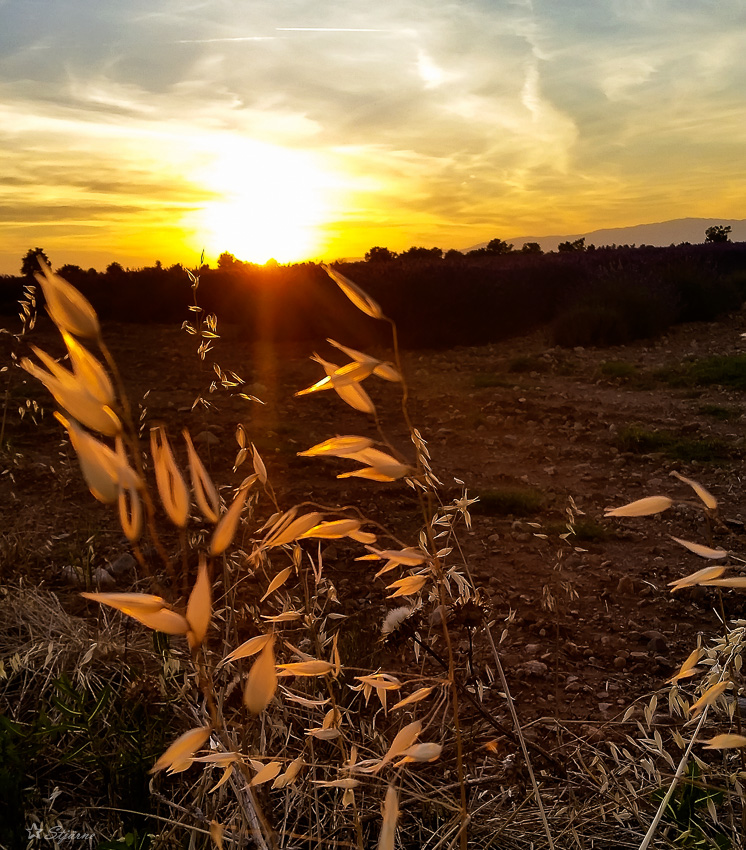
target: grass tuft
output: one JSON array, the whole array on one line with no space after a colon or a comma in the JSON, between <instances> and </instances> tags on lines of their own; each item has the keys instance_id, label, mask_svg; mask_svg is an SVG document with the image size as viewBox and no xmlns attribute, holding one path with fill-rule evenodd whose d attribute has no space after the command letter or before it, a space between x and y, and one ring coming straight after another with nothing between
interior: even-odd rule
<instances>
[{"instance_id":1,"label":"grass tuft","mask_svg":"<svg viewBox=\"0 0 746 850\"><path fill-rule=\"evenodd\" d=\"M677 435L667 431L650 430L640 425L629 425L619 430L615 440L615 445L620 451L641 454L661 453L673 460L707 462L724 461L738 457L738 451L732 444L721 438L711 436L695 438Z\"/></svg>"},{"instance_id":2,"label":"grass tuft","mask_svg":"<svg viewBox=\"0 0 746 850\"><path fill-rule=\"evenodd\" d=\"M506 487L486 490L479 493L479 501L471 509L473 513L485 515L502 515L529 516L539 513L542 509L546 500L545 494L535 488L525 487Z\"/></svg>"},{"instance_id":3,"label":"grass tuft","mask_svg":"<svg viewBox=\"0 0 746 850\"><path fill-rule=\"evenodd\" d=\"M727 387L742 391L746 390L746 353L737 355L723 355L693 360L672 368L660 370L656 373L657 377L671 386L678 387L707 386L715 385Z\"/></svg>"}]
</instances>

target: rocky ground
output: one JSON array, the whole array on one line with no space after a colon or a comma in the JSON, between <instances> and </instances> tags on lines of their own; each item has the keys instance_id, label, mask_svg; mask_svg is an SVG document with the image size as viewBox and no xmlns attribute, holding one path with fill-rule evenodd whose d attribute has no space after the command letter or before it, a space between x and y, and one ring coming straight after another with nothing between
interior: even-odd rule
<instances>
[{"instance_id":1,"label":"rocky ground","mask_svg":"<svg viewBox=\"0 0 746 850\"><path fill-rule=\"evenodd\" d=\"M633 700L660 688L693 648L699 632L708 637L718 631L713 592L701 589L670 594L668 583L705 565L670 536L743 550L746 501L740 487L744 421L742 393L720 387L675 387L659 371L699 357L746 352L746 313L716 323L679 326L660 340L605 350L563 350L551 347L543 334L476 348L406 352L403 359L410 386L410 416L430 446L435 474L443 481L445 502L460 496L462 480L470 496L483 498L473 506L472 529L460 529L465 559L500 631L509 619L502 657L525 721L558 716L569 722L600 724L618 715ZM137 417L165 421L172 436L189 426L217 481L235 484L242 475L230 471L236 453L235 426L240 421L262 454L283 507L305 499L326 505L354 505L410 545L415 544L420 514L409 490L401 485L334 478L342 468L337 462L299 458L296 453L334 434L376 434L369 418L348 408L331 392L298 398L292 394L323 376L305 352L280 350L266 342L242 339L239 329L227 326L204 362L197 357L195 339L170 326L107 325L103 333L122 371ZM114 514L89 497L43 390L12 369L5 437L10 446L0 480L1 578L8 585L21 580L42 583L76 606L80 566L86 561L110 589L126 589L134 580ZM365 630L374 630L388 607L382 581L374 582L341 546L330 546L325 557L343 603ZM371 377L367 382L391 441L406 455L412 455L395 385ZM657 493L672 496L678 504L662 515L635 519L604 519L604 509ZM699 481L719 499L730 531L715 528L712 539L692 489L669 474L674 470ZM631 426L674 434L685 449L633 450L622 438ZM243 387L207 391L215 376L213 359L245 380ZM488 686L490 660L474 635L473 672ZM31 339L42 347L55 347L53 329L42 320ZM727 449L713 460L698 460L692 446L712 443ZM471 652L470 634L460 631L458 650L466 660ZM340 355L320 340L316 350L341 364ZM214 410L191 406L199 392L216 405ZM563 539L570 507L574 512L576 534ZM263 406L231 394L240 389L263 399ZM731 615L740 613L742 596L725 601ZM47 409L36 413L28 399L35 399Z\"/></svg>"}]
</instances>

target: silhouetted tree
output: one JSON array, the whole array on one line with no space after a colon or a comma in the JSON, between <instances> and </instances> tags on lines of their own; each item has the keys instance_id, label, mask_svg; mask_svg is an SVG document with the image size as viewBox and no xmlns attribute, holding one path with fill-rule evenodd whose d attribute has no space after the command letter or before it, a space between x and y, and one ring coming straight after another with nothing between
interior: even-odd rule
<instances>
[{"instance_id":1,"label":"silhouetted tree","mask_svg":"<svg viewBox=\"0 0 746 850\"><path fill-rule=\"evenodd\" d=\"M487 253L492 254L501 255L511 253L514 246L499 238L494 238L487 243L486 249Z\"/></svg>"},{"instance_id":2,"label":"silhouetted tree","mask_svg":"<svg viewBox=\"0 0 746 850\"><path fill-rule=\"evenodd\" d=\"M33 278L35 273L40 271L40 260L49 265L49 260L46 254L42 248L37 247L28 250L22 261L21 274L26 277Z\"/></svg>"},{"instance_id":3,"label":"silhouetted tree","mask_svg":"<svg viewBox=\"0 0 746 850\"><path fill-rule=\"evenodd\" d=\"M222 252L218 258L217 263L217 268L222 271L230 270L236 265L237 261L234 255L228 252Z\"/></svg>"},{"instance_id":4,"label":"silhouetted tree","mask_svg":"<svg viewBox=\"0 0 746 850\"><path fill-rule=\"evenodd\" d=\"M396 252L392 252L388 248L375 246L371 248L365 255L365 261L374 263L383 262L388 262L395 259L397 256Z\"/></svg>"},{"instance_id":5,"label":"silhouetted tree","mask_svg":"<svg viewBox=\"0 0 746 850\"><path fill-rule=\"evenodd\" d=\"M121 277L124 273L124 269L120 263L115 261L111 263L107 266L105 271L106 275L113 277Z\"/></svg>"},{"instance_id":6,"label":"silhouetted tree","mask_svg":"<svg viewBox=\"0 0 746 850\"><path fill-rule=\"evenodd\" d=\"M67 281L77 286L86 277L87 273L78 265L68 263L56 270L61 277ZM93 268L90 272L96 273Z\"/></svg>"},{"instance_id":7,"label":"silhouetted tree","mask_svg":"<svg viewBox=\"0 0 746 850\"><path fill-rule=\"evenodd\" d=\"M706 242L712 244L725 243L730 241L729 235L732 229L731 226L714 225L707 228L705 232Z\"/></svg>"},{"instance_id":8,"label":"silhouetted tree","mask_svg":"<svg viewBox=\"0 0 746 850\"><path fill-rule=\"evenodd\" d=\"M443 255L442 249L436 247L432 248L417 247L413 246L400 254L400 257L404 259L414 259L418 260L427 259L441 259Z\"/></svg>"},{"instance_id":9,"label":"silhouetted tree","mask_svg":"<svg viewBox=\"0 0 746 850\"><path fill-rule=\"evenodd\" d=\"M585 242L585 238L583 237L573 241L569 241L563 242L558 245L558 252L581 252L586 250Z\"/></svg>"},{"instance_id":10,"label":"silhouetted tree","mask_svg":"<svg viewBox=\"0 0 746 850\"><path fill-rule=\"evenodd\" d=\"M543 254L543 250L539 242L528 242L523 244L520 252L527 254Z\"/></svg>"},{"instance_id":11,"label":"silhouetted tree","mask_svg":"<svg viewBox=\"0 0 746 850\"><path fill-rule=\"evenodd\" d=\"M450 249L445 252L444 257L445 260L453 261L454 260L460 260L464 259L464 254L456 249Z\"/></svg>"}]
</instances>

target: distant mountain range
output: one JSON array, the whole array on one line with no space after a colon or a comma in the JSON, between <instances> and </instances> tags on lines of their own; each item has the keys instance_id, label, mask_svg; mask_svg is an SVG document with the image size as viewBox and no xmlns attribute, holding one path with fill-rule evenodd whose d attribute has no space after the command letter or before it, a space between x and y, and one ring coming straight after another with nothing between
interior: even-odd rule
<instances>
[{"instance_id":1,"label":"distant mountain range","mask_svg":"<svg viewBox=\"0 0 746 850\"><path fill-rule=\"evenodd\" d=\"M706 218L683 218L667 221L619 228L601 229L588 232L563 235L539 236L526 235L506 237L501 234L496 234L519 249L527 242L538 242L545 252L556 251L559 244L566 241L573 241L584 237L587 245L593 244L597 247L609 245L640 245L665 246L687 242L694 244L705 242L705 230L712 225L730 225L732 229L730 236L732 242L746 241L746 219L737 220ZM486 246L488 242L484 242L464 250L471 250Z\"/></svg>"}]
</instances>

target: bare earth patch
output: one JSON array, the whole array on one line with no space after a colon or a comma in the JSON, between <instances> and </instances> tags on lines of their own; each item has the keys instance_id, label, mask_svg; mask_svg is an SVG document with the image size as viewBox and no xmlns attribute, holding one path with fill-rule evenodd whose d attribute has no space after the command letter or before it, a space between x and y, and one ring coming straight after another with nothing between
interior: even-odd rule
<instances>
[{"instance_id":1,"label":"bare earth patch","mask_svg":"<svg viewBox=\"0 0 746 850\"><path fill-rule=\"evenodd\" d=\"M612 719L637 697L660 688L692 647L697 633L717 631L712 594L702 589L670 595L668 583L702 566L702 562L672 541L670 535L708 542L700 511L683 505L654 518L604 520L604 508L658 493L692 502L687 486L668 475L674 469L701 482L717 497L736 539L717 532L713 544L736 549L743 533L744 498L739 487L743 438L742 392L717 387L681 389L653 377L657 371L696 357L745 351L746 316L738 314L721 323L684 325L657 342L604 350L550 349L541 335L475 348L405 354L411 387L413 419L430 445L435 470L453 499L461 493L454 477L465 482L470 496L483 496L473 511L473 528L463 536L468 568L485 593L498 621L516 612L501 649L525 722L549 717L598 722ZM293 392L318 379L317 368L306 357L242 339L239 329L229 327L214 353L221 366L236 371L265 406L215 392L216 410L191 409L195 396L209 385L215 374L196 357L193 340L172 327L111 325L103 330L135 401L142 398L148 420L164 420L174 436L186 424L210 460L211 470L223 483L235 456L234 428L240 421L261 450L284 505L307 499L324 505L353 504L405 540L418 529L417 504L403 485L334 479L340 464L298 458L296 454L333 432L373 434L370 421L327 395L294 399ZM32 424L30 412L21 419L11 403L7 433L13 447L0 482L0 521L5 531L1 578L8 584L22 579L45 585L77 608L77 591L66 568L89 558L92 568L105 567L125 550L114 516L91 500L49 409ZM348 553L329 546L325 561L334 569L342 597L349 596L367 630L385 614L383 582L372 583ZM636 453L619 440L631 425L701 444L717 439L731 455L711 460L677 459L664 451ZM381 382L377 399L384 423L402 421L390 386ZM11 399L18 404L27 396L46 404L39 389L15 373ZM575 534L563 541L570 497L580 511ZM55 337L43 321L33 337L43 346ZM408 450L403 424L389 432L405 454ZM486 659L473 658L475 674L483 677Z\"/></svg>"},{"instance_id":2,"label":"bare earth patch","mask_svg":"<svg viewBox=\"0 0 746 850\"><path fill-rule=\"evenodd\" d=\"M661 688L690 651L700 631L708 637L718 631L713 592L702 589L671 595L667 584L703 566L703 562L670 539L672 535L737 550L743 538L746 503L742 490L743 393L721 387L677 387L655 374L692 358L745 352L746 315L739 313L719 323L683 325L656 342L605 350L551 349L542 334L478 348L407 352L404 359L410 382L412 419L427 441L448 498L458 498L464 481L470 496L483 496L474 506L472 530L463 532L465 561L499 622L514 614L501 649L521 718L539 740L552 733L554 717L591 732L618 717L633 700ZM244 390L265 400L264 407L218 390L213 411L191 405L216 374L196 357L194 340L172 326L111 324L103 331L134 401L142 400L146 422L163 420L174 437L187 425L218 482L236 484L243 475L230 473L237 449L233 433L239 421L260 449L283 507L306 499L322 505L353 505L412 546L420 521L415 500L404 485L334 479L345 468L336 462L299 458L296 454L334 433L376 435L371 421L328 394L295 399L293 393L320 378L318 367L303 354L242 338L240 329L228 327L214 349L215 360L246 380ZM113 513L93 502L41 388L14 371L6 431L11 446L0 481L1 577L4 584L32 583L54 591L70 611L82 610L70 566L107 567L127 550ZM348 548L332 545L324 553L343 602L371 643L388 608L384 587ZM668 475L673 469L700 482L719 499L733 537L717 530L711 540L690 488ZM604 509L657 493L688 502L659 516L636 519L603 519ZM411 456L394 386L380 381L372 393L393 444ZM628 438L630 428L671 435L669 442L653 451L636 451ZM489 658L472 657L474 681L490 685ZM54 351L54 330L42 320L32 341ZM35 398L47 408L34 425L30 410L21 419L16 408ZM577 507L576 535L563 540L571 497ZM488 703L509 726L496 686ZM135 577L115 577L115 589L126 590ZM471 643L466 636L457 649L468 661ZM715 447L711 459L692 450L693 446ZM321 339L316 347L324 357L332 353ZM735 596L729 614L738 614Z\"/></svg>"}]
</instances>

